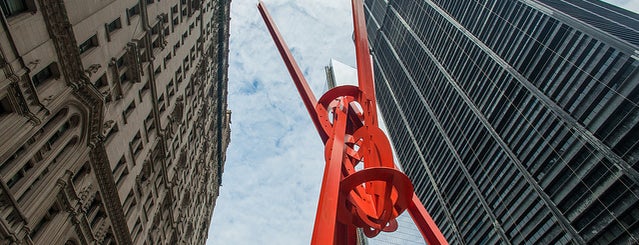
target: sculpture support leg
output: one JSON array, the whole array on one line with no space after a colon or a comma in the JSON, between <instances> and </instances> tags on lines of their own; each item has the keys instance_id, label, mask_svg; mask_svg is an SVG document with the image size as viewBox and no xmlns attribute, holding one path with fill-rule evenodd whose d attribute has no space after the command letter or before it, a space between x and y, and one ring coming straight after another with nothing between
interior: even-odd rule
<instances>
[{"instance_id":1,"label":"sculpture support leg","mask_svg":"<svg viewBox=\"0 0 639 245\"><path fill-rule=\"evenodd\" d=\"M334 241L337 223L337 213L338 201L340 193L340 186L343 156L345 151L345 146L344 141L347 118L345 112L339 110L335 110L334 129L333 135L328 141L325 147L325 152L326 164L320 194L311 244L316 245L334 244Z\"/></svg>"},{"instance_id":2,"label":"sculpture support leg","mask_svg":"<svg viewBox=\"0 0 639 245\"><path fill-rule=\"evenodd\" d=\"M413 194L412 200L408 207L408 211L420 232L424 238L426 242L430 245L441 245L448 244L446 240L441 232L419 199L416 194Z\"/></svg>"}]
</instances>

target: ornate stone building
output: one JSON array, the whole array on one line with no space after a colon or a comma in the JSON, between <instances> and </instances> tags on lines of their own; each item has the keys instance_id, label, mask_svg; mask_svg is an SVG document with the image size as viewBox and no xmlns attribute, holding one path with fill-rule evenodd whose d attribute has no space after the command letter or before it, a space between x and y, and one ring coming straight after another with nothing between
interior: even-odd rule
<instances>
[{"instance_id":1,"label":"ornate stone building","mask_svg":"<svg viewBox=\"0 0 639 245\"><path fill-rule=\"evenodd\" d=\"M229 137L230 112L226 108L230 0L5 0L0 3L2 10L0 37L0 244L201 244L205 242L212 212L218 193Z\"/></svg>"}]
</instances>

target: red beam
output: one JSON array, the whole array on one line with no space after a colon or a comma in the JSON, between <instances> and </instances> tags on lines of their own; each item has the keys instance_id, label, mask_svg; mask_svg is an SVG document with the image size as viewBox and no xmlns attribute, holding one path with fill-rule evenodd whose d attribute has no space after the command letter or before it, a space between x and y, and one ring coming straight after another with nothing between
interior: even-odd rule
<instances>
[{"instance_id":1,"label":"red beam","mask_svg":"<svg viewBox=\"0 0 639 245\"><path fill-rule=\"evenodd\" d=\"M335 241L336 235L342 235L345 233L335 232L338 225L337 219L338 201L340 194L340 186L342 167L342 162L345 149L344 139L347 119L346 113L340 110L335 110L334 115L335 119L334 130L326 145L325 152L326 163L318 204L311 244L320 245L336 244L339 241Z\"/></svg>"},{"instance_id":2,"label":"red beam","mask_svg":"<svg viewBox=\"0 0 639 245\"><path fill-rule=\"evenodd\" d=\"M277 47L282 58L292 78L306 108L323 142L326 142L328 135L322 128L317 114L315 111L315 107L317 101L314 95L295 60L294 59L286 43L282 37L278 29L263 2L260 0L257 6Z\"/></svg>"},{"instance_id":3,"label":"red beam","mask_svg":"<svg viewBox=\"0 0 639 245\"><path fill-rule=\"evenodd\" d=\"M424 206L415 193L414 192L411 202L408 207L408 211L420 232L424 238L428 245L448 245L447 241L432 218L427 211Z\"/></svg>"},{"instance_id":4,"label":"red beam","mask_svg":"<svg viewBox=\"0 0 639 245\"><path fill-rule=\"evenodd\" d=\"M369 50L370 50L368 41L364 10L362 0L352 0L352 6L354 29L356 55L358 79L358 85L359 87L365 95L365 101L359 101L362 103L362 107L367 107L369 113L365 117L366 123L371 126L377 126L377 120L374 85L373 78L373 69Z\"/></svg>"}]
</instances>

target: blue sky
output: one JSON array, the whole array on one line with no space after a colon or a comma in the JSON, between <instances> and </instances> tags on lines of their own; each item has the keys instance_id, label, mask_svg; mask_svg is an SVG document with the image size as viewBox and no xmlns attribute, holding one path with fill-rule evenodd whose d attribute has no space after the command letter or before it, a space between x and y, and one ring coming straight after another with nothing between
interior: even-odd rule
<instances>
[{"instance_id":1,"label":"blue sky","mask_svg":"<svg viewBox=\"0 0 639 245\"><path fill-rule=\"evenodd\" d=\"M229 108L233 111L231 143L228 149L223 182L213 215L207 244L221 245L270 244L308 244L311 236L324 163L323 146L303 106L295 88L256 8L257 0L233 0L231 8L231 28L229 60ZM265 0L267 6L317 97L325 90L324 66L333 58L350 65L354 65L354 48L351 40L352 28L350 1L344 0ZM639 12L639 0L610 0L611 3Z\"/></svg>"}]
</instances>

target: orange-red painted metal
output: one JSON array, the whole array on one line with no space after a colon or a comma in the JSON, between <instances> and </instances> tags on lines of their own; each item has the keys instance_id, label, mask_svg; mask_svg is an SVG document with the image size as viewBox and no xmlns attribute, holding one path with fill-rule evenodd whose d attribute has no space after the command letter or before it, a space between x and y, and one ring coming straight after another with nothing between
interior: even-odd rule
<instances>
[{"instance_id":1,"label":"orange-red painted metal","mask_svg":"<svg viewBox=\"0 0 639 245\"><path fill-rule=\"evenodd\" d=\"M328 91L317 101L263 3L259 1L258 8L289 71L316 128L325 145L325 155L326 163L323 177L311 244L318 245L336 244L353 245L357 244L356 227L363 228L365 236L374 237L381 231L390 232L397 230L397 218L403 211L408 210L427 243L432 244L447 244L446 240L414 192L413 187L408 177L397 169L393 161L391 146L385 134L378 128L372 65L369 51L362 0L352 0L355 41L358 70L358 86L339 86Z\"/></svg>"},{"instance_id":2,"label":"orange-red painted metal","mask_svg":"<svg viewBox=\"0 0 639 245\"><path fill-rule=\"evenodd\" d=\"M362 0L352 0L352 14L354 26L355 47L356 51L358 83L359 87L365 95L373 96L371 98L361 102L367 109L368 115L365 116L368 125L373 126L377 126L376 104L374 94L375 96L373 77L373 70L369 49L369 44L367 38L367 32Z\"/></svg>"}]
</instances>

